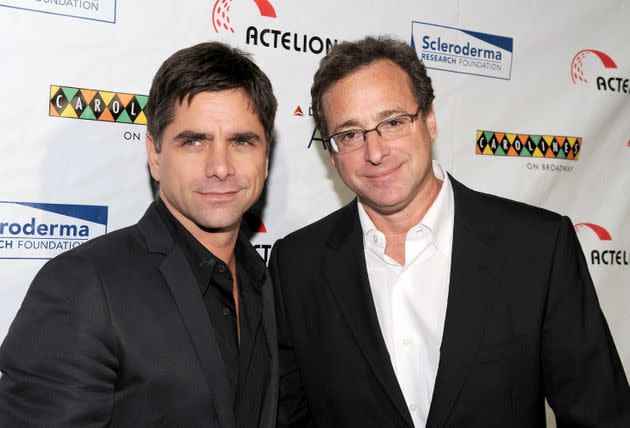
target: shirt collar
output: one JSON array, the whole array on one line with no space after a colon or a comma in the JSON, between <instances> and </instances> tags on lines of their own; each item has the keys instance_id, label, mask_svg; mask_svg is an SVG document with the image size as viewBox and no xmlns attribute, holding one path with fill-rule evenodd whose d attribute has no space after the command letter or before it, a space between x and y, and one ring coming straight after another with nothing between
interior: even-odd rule
<instances>
[{"instance_id":1,"label":"shirt collar","mask_svg":"<svg viewBox=\"0 0 630 428\"><path fill-rule=\"evenodd\" d=\"M414 233L418 233L423 228L428 229L431 233L433 243L438 250L447 256L451 256L453 231L454 223L454 200L452 188L449 177L446 171L435 159L432 163L434 176L442 181L442 185L436 198L421 221L410 229L407 234L407 240ZM357 203L359 218L363 233L364 245L368 240L368 235L372 236L377 230L361 202Z\"/></svg>"},{"instance_id":2,"label":"shirt collar","mask_svg":"<svg viewBox=\"0 0 630 428\"><path fill-rule=\"evenodd\" d=\"M241 230L239 234L235 250L235 253L237 261L244 269L257 283L261 284L265 276L267 268L264 261L260 255L252 245L246 236L246 234Z\"/></svg>"},{"instance_id":3,"label":"shirt collar","mask_svg":"<svg viewBox=\"0 0 630 428\"><path fill-rule=\"evenodd\" d=\"M216 265L221 264L225 266L225 263L204 247L173 215L167 208L162 200L158 198L156 205L161 216L165 221L166 225L174 239L180 246L189 262L195 266L193 269L200 277L201 284L206 284L210 277ZM254 281L258 285L262 280L266 271L266 265L258 253L247 239L242 231L239 232L235 248L235 254L237 262L237 271L244 270Z\"/></svg>"}]
</instances>

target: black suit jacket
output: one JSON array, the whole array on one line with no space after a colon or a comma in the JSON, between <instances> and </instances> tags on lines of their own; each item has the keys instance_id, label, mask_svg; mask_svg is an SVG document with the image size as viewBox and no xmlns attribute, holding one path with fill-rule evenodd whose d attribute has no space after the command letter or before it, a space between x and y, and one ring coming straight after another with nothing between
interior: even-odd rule
<instances>
[{"instance_id":1,"label":"black suit jacket","mask_svg":"<svg viewBox=\"0 0 630 428\"><path fill-rule=\"evenodd\" d=\"M559 427L630 427L630 390L594 290L580 246L569 219L544 210L470 190L451 178L456 203L449 294L438 372L426 427L545 427L544 397L553 406ZM356 200L340 210L276 243L270 262L277 301L280 353L280 425L331 427L412 427L413 423L397 381L379 325L368 280Z\"/></svg>"},{"instance_id":2,"label":"black suit jacket","mask_svg":"<svg viewBox=\"0 0 630 428\"><path fill-rule=\"evenodd\" d=\"M114 232L84 244L48 262L35 278L0 350L0 427L89 427L93 426L138 427L213 427L230 428L235 426L232 397L221 354L196 280L180 248L175 243L152 204L137 225ZM259 328L263 328L271 357L270 382L263 404L260 427L272 428L276 422L278 367L274 308L271 282L266 278L262 290L264 308Z\"/></svg>"}]
</instances>

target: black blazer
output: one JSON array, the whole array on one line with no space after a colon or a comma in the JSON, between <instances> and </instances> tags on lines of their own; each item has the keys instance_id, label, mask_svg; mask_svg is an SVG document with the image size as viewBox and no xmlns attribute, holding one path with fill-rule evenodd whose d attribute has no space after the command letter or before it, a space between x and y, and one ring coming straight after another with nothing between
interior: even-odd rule
<instances>
[{"instance_id":1,"label":"black blazer","mask_svg":"<svg viewBox=\"0 0 630 428\"><path fill-rule=\"evenodd\" d=\"M235 427L234 408L221 354L197 283L181 249L177 246L152 204L138 224L90 241L48 262L35 278L0 350L0 427L90 427L94 426L137 427ZM260 328L264 329L270 355L270 383L263 404L260 427L271 428L276 424L278 362L272 289L268 276L262 288L264 308Z\"/></svg>"},{"instance_id":2,"label":"black blazer","mask_svg":"<svg viewBox=\"0 0 630 428\"><path fill-rule=\"evenodd\" d=\"M541 209L470 190L451 178L455 202L455 215L450 284L439 366L427 427L545 427L544 397L553 406L559 427L630 427L630 390L594 290L580 246L569 219ZM410 427L414 426L396 378L379 325L368 280L362 242L362 233L355 200L340 210L276 243L270 261L277 302L280 349L280 394L279 425L331 427Z\"/></svg>"}]
</instances>

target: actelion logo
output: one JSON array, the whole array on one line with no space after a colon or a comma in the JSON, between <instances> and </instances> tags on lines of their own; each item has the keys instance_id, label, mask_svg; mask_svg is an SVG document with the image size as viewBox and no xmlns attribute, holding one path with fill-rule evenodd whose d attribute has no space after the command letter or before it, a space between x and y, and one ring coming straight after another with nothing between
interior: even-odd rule
<instances>
[{"instance_id":1,"label":"actelion logo","mask_svg":"<svg viewBox=\"0 0 630 428\"><path fill-rule=\"evenodd\" d=\"M587 239L594 236L598 238L598 244L595 244L600 248L592 249L590 253L590 263L593 265L605 265L626 266L630 266L630 251L617 248L612 248L614 245L612 236L607 229L600 225L587 222L574 224L575 231L581 236Z\"/></svg>"},{"instance_id":2,"label":"actelion logo","mask_svg":"<svg viewBox=\"0 0 630 428\"><path fill-rule=\"evenodd\" d=\"M298 104L296 108L293 111L292 115L298 117L313 116L313 112L312 105L308 104L308 108L303 108Z\"/></svg>"},{"instance_id":3,"label":"actelion logo","mask_svg":"<svg viewBox=\"0 0 630 428\"><path fill-rule=\"evenodd\" d=\"M244 214L243 219L248 229L251 234L255 234L259 237L265 238L265 236L268 232L266 227L259 215L250 211L249 211ZM268 263L272 246L272 243L253 243L253 247L257 250L259 254L263 259L265 263Z\"/></svg>"},{"instance_id":4,"label":"actelion logo","mask_svg":"<svg viewBox=\"0 0 630 428\"><path fill-rule=\"evenodd\" d=\"M601 64L606 68L611 69L617 68L617 66L613 59L605 53L601 51L589 49L582 50L575 54L571 64L571 79L574 84L578 82L588 83L588 81L584 74L585 64L588 60L593 58L598 59Z\"/></svg>"},{"instance_id":5,"label":"actelion logo","mask_svg":"<svg viewBox=\"0 0 630 428\"><path fill-rule=\"evenodd\" d=\"M275 28L260 28L254 25L249 25L245 31L245 43L248 45L260 46L265 48L280 49L288 51L317 55L328 52L333 45L338 41L329 37L316 35L302 34ZM233 9L232 6L232 0L216 0L213 7L212 14L212 25L215 32L219 33L223 31L229 32L234 34L238 32L231 17ZM251 0L255 5L261 17L272 18L277 18L276 8L267 0Z\"/></svg>"},{"instance_id":6,"label":"actelion logo","mask_svg":"<svg viewBox=\"0 0 630 428\"><path fill-rule=\"evenodd\" d=\"M583 230L590 230L596 235L599 240L604 241L611 241L612 237L608 231L603 227L596 224L590 223L578 223L574 225L574 227L577 233Z\"/></svg>"},{"instance_id":7,"label":"actelion logo","mask_svg":"<svg viewBox=\"0 0 630 428\"><path fill-rule=\"evenodd\" d=\"M577 52L574 56L571 65L570 77L573 84L591 84L591 75L595 75L595 83L598 91L623 93L630 94L630 79L627 77L621 77L608 74L603 76L601 71L608 70L617 70L618 66L611 56L601 51L592 49L587 49Z\"/></svg>"},{"instance_id":8,"label":"actelion logo","mask_svg":"<svg viewBox=\"0 0 630 428\"><path fill-rule=\"evenodd\" d=\"M49 116L122 123L142 125L146 125L147 121L144 111L149 96L144 95L79 88L66 86L50 85Z\"/></svg>"},{"instance_id":9,"label":"actelion logo","mask_svg":"<svg viewBox=\"0 0 630 428\"><path fill-rule=\"evenodd\" d=\"M228 31L235 34L235 30L232 25L230 16L232 4L232 0L216 0L213 7L212 14L212 24L215 32L218 33L221 31ZM275 18L277 17L276 12L272 4L267 0L252 0L258 8L260 15L264 17Z\"/></svg>"},{"instance_id":10,"label":"actelion logo","mask_svg":"<svg viewBox=\"0 0 630 428\"><path fill-rule=\"evenodd\" d=\"M523 157L544 158L574 160L578 160L582 145L582 137L542 135L523 134L483 130L478 130L476 139L475 154L481 155Z\"/></svg>"}]
</instances>

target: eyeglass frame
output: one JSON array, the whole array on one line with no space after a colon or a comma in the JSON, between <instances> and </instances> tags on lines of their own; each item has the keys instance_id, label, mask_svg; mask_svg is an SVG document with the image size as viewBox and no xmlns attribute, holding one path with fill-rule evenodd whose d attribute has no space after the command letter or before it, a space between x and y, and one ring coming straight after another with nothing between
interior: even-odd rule
<instances>
[{"instance_id":1,"label":"eyeglass frame","mask_svg":"<svg viewBox=\"0 0 630 428\"><path fill-rule=\"evenodd\" d=\"M388 118L378 123L374 128L368 129L351 129L344 131L339 132L334 134L323 140L324 143L328 143L329 145L335 153L349 153L357 150L364 146L369 132L376 131L378 135L382 138L384 138L381 132L378 128L382 125L390 121L402 118L407 116L411 121L412 126L418 117L422 110L422 106L419 106L415 114L410 113L402 114ZM335 136L341 135L348 132L358 132L362 133L363 139L363 144L358 145L357 148L346 152L340 152L337 143L333 140ZM395 138L403 138L401 136ZM393 141L391 140L386 140L387 141Z\"/></svg>"}]
</instances>

